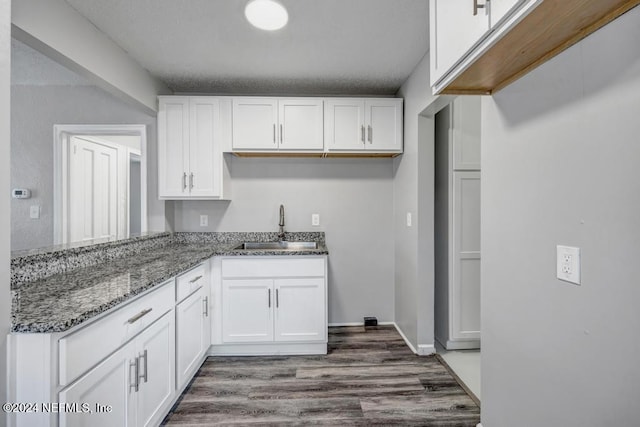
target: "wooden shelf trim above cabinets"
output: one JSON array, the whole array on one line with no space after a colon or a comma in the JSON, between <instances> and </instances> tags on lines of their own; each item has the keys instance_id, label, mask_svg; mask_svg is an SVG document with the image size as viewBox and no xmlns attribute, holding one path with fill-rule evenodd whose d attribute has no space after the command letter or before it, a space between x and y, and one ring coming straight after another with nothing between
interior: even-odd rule
<instances>
[{"instance_id":1,"label":"wooden shelf trim above cabinets","mask_svg":"<svg viewBox=\"0 0 640 427\"><path fill-rule=\"evenodd\" d=\"M505 87L626 12L640 4L640 0L545 0L525 17L440 92L444 94L492 94Z\"/></svg>"},{"instance_id":2,"label":"wooden shelf trim above cabinets","mask_svg":"<svg viewBox=\"0 0 640 427\"><path fill-rule=\"evenodd\" d=\"M365 152L351 153L347 153L343 152L339 153L332 152L312 153L280 152L234 152L231 153L237 157L268 157L291 158L392 158L402 154L398 152L380 153Z\"/></svg>"}]
</instances>

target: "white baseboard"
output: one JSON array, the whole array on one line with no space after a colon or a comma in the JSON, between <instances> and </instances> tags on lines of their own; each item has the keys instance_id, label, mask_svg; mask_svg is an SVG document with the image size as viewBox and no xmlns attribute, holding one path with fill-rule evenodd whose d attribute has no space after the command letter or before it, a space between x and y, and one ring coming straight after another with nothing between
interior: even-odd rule
<instances>
[{"instance_id":1,"label":"white baseboard","mask_svg":"<svg viewBox=\"0 0 640 427\"><path fill-rule=\"evenodd\" d=\"M437 353L436 352L436 350L435 345L431 344L419 344L418 347L418 354L422 356L426 356Z\"/></svg>"},{"instance_id":2,"label":"white baseboard","mask_svg":"<svg viewBox=\"0 0 640 427\"><path fill-rule=\"evenodd\" d=\"M419 354L418 352L412 344L407 338L399 326L394 322L394 326L410 349L411 349L414 354Z\"/></svg>"},{"instance_id":3,"label":"white baseboard","mask_svg":"<svg viewBox=\"0 0 640 427\"><path fill-rule=\"evenodd\" d=\"M364 326L364 322L346 322L342 323L329 323L328 326L331 327L335 327L356 326ZM387 326L392 325L396 326L394 322L378 322L379 327L380 326Z\"/></svg>"}]
</instances>

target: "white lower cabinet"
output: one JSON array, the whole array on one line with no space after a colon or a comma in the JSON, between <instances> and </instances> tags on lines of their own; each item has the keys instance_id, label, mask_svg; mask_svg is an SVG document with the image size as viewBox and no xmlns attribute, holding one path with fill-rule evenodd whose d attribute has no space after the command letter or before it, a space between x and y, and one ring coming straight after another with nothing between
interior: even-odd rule
<instances>
[{"instance_id":1,"label":"white lower cabinet","mask_svg":"<svg viewBox=\"0 0 640 427\"><path fill-rule=\"evenodd\" d=\"M228 355L281 354L326 354L327 332L327 301L326 256L274 256L249 258L225 258L214 261L212 297L217 302L218 322L214 316L211 353Z\"/></svg>"},{"instance_id":2,"label":"white lower cabinet","mask_svg":"<svg viewBox=\"0 0 640 427\"><path fill-rule=\"evenodd\" d=\"M200 366L204 356L210 344L210 333L211 321L209 315L209 288L208 283L201 287L188 297L176 305L176 374L177 386L179 390L189 382L194 374Z\"/></svg>"},{"instance_id":3,"label":"white lower cabinet","mask_svg":"<svg viewBox=\"0 0 640 427\"><path fill-rule=\"evenodd\" d=\"M175 387L173 377L174 327L173 312L168 312L135 339L121 348L59 394L59 402L66 404L86 404L89 412L60 412L60 426L147 426L159 424L164 416L166 407L171 401Z\"/></svg>"}]
</instances>

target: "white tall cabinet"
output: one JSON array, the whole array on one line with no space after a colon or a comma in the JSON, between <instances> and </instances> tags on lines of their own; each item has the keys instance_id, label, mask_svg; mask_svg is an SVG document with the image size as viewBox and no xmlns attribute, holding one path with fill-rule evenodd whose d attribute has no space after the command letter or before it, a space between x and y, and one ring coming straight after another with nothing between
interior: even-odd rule
<instances>
[{"instance_id":1,"label":"white tall cabinet","mask_svg":"<svg viewBox=\"0 0 640 427\"><path fill-rule=\"evenodd\" d=\"M436 205L435 209L436 227L436 275L435 296L436 338L446 349L461 349L478 348L480 344L480 204L480 97L457 97L454 102L436 115Z\"/></svg>"},{"instance_id":2,"label":"white tall cabinet","mask_svg":"<svg viewBox=\"0 0 640 427\"><path fill-rule=\"evenodd\" d=\"M184 199L220 199L226 197L223 176L225 172L225 165L223 155L223 129L225 125L221 117L221 100L214 97L159 96L158 127L158 166L159 198L167 200Z\"/></svg>"}]
</instances>

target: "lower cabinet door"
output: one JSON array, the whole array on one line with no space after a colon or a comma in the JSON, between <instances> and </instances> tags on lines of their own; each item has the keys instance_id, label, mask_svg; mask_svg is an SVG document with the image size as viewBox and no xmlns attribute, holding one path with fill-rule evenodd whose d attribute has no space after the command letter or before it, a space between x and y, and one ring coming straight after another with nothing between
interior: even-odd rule
<instances>
[{"instance_id":1,"label":"lower cabinet door","mask_svg":"<svg viewBox=\"0 0 640 427\"><path fill-rule=\"evenodd\" d=\"M71 385L59 393L59 402L65 410L59 410L59 422L61 427L74 427L78 426L95 427L130 426L135 425L135 389L129 385L135 384L135 371L132 366L132 362L135 363L134 344L130 343L114 353ZM83 411L88 408L88 413Z\"/></svg>"},{"instance_id":2,"label":"lower cabinet door","mask_svg":"<svg viewBox=\"0 0 640 427\"><path fill-rule=\"evenodd\" d=\"M326 339L327 330L325 317L326 313L325 296L325 282L323 278L310 278L306 279L278 279L274 281L275 295L275 341L321 341Z\"/></svg>"},{"instance_id":3,"label":"lower cabinet door","mask_svg":"<svg viewBox=\"0 0 640 427\"><path fill-rule=\"evenodd\" d=\"M209 333L205 322L209 322L208 313L208 302L205 298L205 287L201 287L200 289L176 306L176 353L177 385L179 389L189 381L193 373L198 367L200 359L204 354L208 346L208 339Z\"/></svg>"},{"instance_id":4,"label":"lower cabinet door","mask_svg":"<svg viewBox=\"0 0 640 427\"><path fill-rule=\"evenodd\" d=\"M269 279L260 279L238 280L222 280L222 291L223 341L227 343L254 342L264 342L273 341L273 320L272 316L274 300L273 281Z\"/></svg>"},{"instance_id":5,"label":"lower cabinet door","mask_svg":"<svg viewBox=\"0 0 640 427\"><path fill-rule=\"evenodd\" d=\"M141 334L136 340L136 351L139 362L139 370L138 374L139 390L137 396L136 426L158 425L162 420L164 413L172 399L175 388L175 343L174 312L170 311L158 320Z\"/></svg>"}]
</instances>

